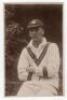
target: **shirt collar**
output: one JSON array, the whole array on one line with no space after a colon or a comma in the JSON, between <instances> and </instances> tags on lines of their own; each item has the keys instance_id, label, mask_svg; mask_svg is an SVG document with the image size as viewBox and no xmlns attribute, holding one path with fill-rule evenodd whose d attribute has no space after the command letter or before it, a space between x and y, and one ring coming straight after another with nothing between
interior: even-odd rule
<instances>
[{"instance_id":1,"label":"shirt collar","mask_svg":"<svg viewBox=\"0 0 67 100\"><path fill-rule=\"evenodd\" d=\"M41 47L45 45L46 45L47 41L45 37L44 36L42 43L40 43L39 47ZM34 47L32 43L32 40L31 40L28 45L28 47Z\"/></svg>"}]
</instances>

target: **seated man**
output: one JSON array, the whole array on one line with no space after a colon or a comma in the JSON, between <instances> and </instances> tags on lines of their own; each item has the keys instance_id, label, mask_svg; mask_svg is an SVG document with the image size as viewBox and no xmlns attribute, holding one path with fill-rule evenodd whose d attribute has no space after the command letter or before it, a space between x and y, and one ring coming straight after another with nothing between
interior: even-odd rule
<instances>
[{"instance_id":1,"label":"seated man","mask_svg":"<svg viewBox=\"0 0 67 100\"><path fill-rule=\"evenodd\" d=\"M44 34L45 32L43 27L44 25L42 21L38 19L34 19L31 21L30 22L27 27L29 32L29 36L31 37L31 40L29 44L22 50L19 60L17 69L18 71L18 76L21 81L23 81L23 83L20 88L17 94L19 96L49 96L58 95L57 91L59 87L59 74L58 76L60 63L59 50L57 44L55 43L48 42L44 36ZM29 81L28 79L29 77Z\"/></svg>"}]
</instances>

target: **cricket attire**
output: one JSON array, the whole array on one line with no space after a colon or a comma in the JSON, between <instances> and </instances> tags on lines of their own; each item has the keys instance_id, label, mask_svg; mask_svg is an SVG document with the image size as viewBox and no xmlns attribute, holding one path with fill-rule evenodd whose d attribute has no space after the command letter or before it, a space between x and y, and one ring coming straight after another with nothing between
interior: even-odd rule
<instances>
[{"instance_id":1,"label":"cricket attire","mask_svg":"<svg viewBox=\"0 0 67 100\"><path fill-rule=\"evenodd\" d=\"M17 94L19 96L48 96L59 95L57 94L57 90L59 87L59 77L58 73L59 75L60 60L59 49L56 43L47 42L46 38L43 38L42 43L41 42L38 48L35 48L32 43L32 39L30 42L27 47L24 48L21 53L19 60L17 69L18 71L18 76L21 81L24 81L21 86ZM34 67L36 69L38 68L40 72L39 74L35 73L29 73L27 70L28 66L29 68L30 66ZM27 79L30 78L30 80Z\"/></svg>"}]
</instances>

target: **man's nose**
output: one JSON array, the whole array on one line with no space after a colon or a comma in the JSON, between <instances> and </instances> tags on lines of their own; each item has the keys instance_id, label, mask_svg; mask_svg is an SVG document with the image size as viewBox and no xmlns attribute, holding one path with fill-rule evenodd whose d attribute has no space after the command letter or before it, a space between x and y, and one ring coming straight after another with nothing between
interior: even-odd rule
<instances>
[{"instance_id":1,"label":"man's nose","mask_svg":"<svg viewBox=\"0 0 67 100\"><path fill-rule=\"evenodd\" d=\"M36 33L36 30L34 30L30 32L35 33Z\"/></svg>"}]
</instances>

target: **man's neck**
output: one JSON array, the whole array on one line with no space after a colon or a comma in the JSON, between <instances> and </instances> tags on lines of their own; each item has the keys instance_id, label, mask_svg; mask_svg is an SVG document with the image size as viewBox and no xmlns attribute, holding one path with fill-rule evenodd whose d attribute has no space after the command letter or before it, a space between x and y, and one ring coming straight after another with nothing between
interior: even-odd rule
<instances>
[{"instance_id":1,"label":"man's neck","mask_svg":"<svg viewBox=\"0 0 67 100\"><path fill-rule=\"evenodd\" d=\"M40 44L42 41L42 39L38 40L33 40L33 46L36 48L38 48Z\"/></svg>"}]
</instances>

